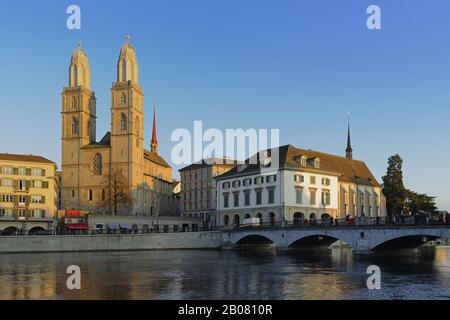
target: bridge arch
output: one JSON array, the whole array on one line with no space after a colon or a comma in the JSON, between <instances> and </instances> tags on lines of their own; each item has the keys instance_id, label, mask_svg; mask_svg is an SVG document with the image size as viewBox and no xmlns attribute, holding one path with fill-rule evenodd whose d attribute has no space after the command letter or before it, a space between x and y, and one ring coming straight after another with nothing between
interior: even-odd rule
<instances>
[{"instance_id":1,"label":"bridge arch","mask_svg":"<svg viewBox=\"0 0 450 320\"><path fill-rule=\"evenodd\" d=\"M270 238L263 235L255 234L247 234L241 238L232 245L233 248L238 249L272 249L276 248L276 242L271 239Z\"/></svg>"},{"instance_id":2,"label":"bridge arch","mask_svg":"<svg viewBox=\"0 0 450 320\"><path fill-rule=\"evenodd\" d=\"M450 238L450 231L445 234L441 230L437 229L428 229L422 230L418 229L413 232L408 232L408 230L402 230L391 235L382 239L373 242L370 249L373 251L383 250L398 249L410 249L417 248L426 243L435 240L439 238Z\"/></svg>"},{"instance_id":3,"label":"bridge arch","mask_svg":"<svg viewBox=\"0 0 450 320\"><path fill-rule=\"evenodd\" d=\"M33 235L41 233L45 231L46 230L42 227L36 226L38 227L35 227L31 228L28 232L29 235Z\"/></svg>"},{"instance_id":4,"label":"bridge arch","mask_svg":"<svg viewBox=\"0 0 450 320\"><path fill-rule=\"evenodd\" d=\"M328 247L337 241L342 240L337 237L333 235L321 234L310 234L302 237L290 243L288 247L291 248L297 248L324 247Z\"/></svg>"},{"instance_id":5,"label":"bridge arch","mask_svg":"<svg viewBox=\"0 0 450 320\"><path fill-rule=\"evenodd\" d=\"M2 230L1 235L4 236L9 236L16 235L18 230L18 228L14 226L10 226Z\"/></svg>"}]
</instances>

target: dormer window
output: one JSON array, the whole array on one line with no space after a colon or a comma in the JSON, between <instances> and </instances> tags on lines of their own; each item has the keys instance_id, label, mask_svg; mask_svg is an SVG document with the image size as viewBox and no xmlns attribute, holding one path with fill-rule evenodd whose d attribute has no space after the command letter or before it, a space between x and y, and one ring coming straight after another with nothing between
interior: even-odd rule
<instances>
[{"instance_id":1,"label":"dormer window","mask_svg":"<svg viewBox=\"0 0 450 320\"><path fill-rule=\"evenodd\" d=\"M294 161L296 161L298 165L303 166L301 167L306 167L307 163L307 157L304 155L298 155L294 157Z\"/></svg>"}]
</instances>

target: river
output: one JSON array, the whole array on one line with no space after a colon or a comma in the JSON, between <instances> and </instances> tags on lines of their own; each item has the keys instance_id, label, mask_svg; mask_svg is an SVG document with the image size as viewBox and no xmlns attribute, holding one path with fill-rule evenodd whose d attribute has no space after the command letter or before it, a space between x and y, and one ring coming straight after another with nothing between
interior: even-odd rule
<instances>
[{"instance_id":1,"label":"river","mask_svg":"<svg viewBox=\"0 0 450 320\"><path fill-rule=\"evenodd\" d=\"M360 299L450 299L450 246L426 248L419 253L410 251L374 254L367 256L353 256L349 249L340 249L315 253L262 251L251 252L233 251L167 251L19 254L0 254L0 299L155 299L159 300L186 299L269 299L282 300L326 299L337 300ZM67 277L66 268L70 265L78 265L81 270L81 290L68 290L66 284ZM367 276L366 271L369 265L378 265L381 269L381 290L368 290L366 284Z\"/></svg>"}]
</instances>

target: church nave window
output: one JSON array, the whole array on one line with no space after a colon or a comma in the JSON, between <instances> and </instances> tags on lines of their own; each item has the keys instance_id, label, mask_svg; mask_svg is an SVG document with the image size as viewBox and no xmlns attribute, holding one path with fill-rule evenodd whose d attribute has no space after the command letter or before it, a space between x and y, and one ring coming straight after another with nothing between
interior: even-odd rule
<instances>
[{"instance_id":1,"label":"church nave window","mask_svg":"<svg viewBox=\"0 0 450 320\"><path fill-rule=\"evenodd\" d=\"M102 175L102 158L100 154L96 154L94 157L93 162L93 169L94 175Z\"/></svg>"}]
</instances>

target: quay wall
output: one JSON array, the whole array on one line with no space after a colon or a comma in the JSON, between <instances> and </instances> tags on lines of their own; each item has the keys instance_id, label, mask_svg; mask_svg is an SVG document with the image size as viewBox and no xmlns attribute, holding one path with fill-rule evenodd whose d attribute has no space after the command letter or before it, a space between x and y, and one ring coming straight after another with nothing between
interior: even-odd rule
<instances>
[{"instance_id":1,"label":"quay wall","mask_svg":"<svg viewBox=\"0 0 450 320\"><path fill-rule=\"evenodd\" d=\"M174 249L220 249L222 245L222 232L188 232L186 233L168 233L146 234L116 234L94 235L77 235L21 236L6 236L0 237L0 253L27 253L50 252L72 252L95 251L126 251Z\"/></svg>"}]
</instances>

